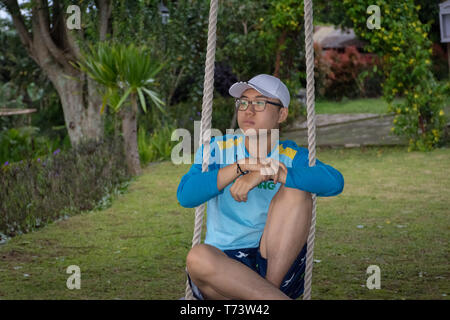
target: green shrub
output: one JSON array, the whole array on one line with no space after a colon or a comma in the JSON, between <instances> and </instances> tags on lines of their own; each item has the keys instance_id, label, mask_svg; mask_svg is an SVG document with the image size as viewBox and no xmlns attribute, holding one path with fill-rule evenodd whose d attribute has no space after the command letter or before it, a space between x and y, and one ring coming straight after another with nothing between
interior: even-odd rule
<instances>
[{"instance_id":1,"label":"green shrub","mask_svg":"<svg viewBox=\"0 0 450 320\"><path fill-rule=\"evenodd\" d=\"M188 130L192 133L194 129L194 120L200 120L201 103L195 103L186 101L188 102L183 102L173 105L168 106L167 109L170 119L173 119L176 123L177 128L184 128Z\"/></svg>"},{"instance_id":2,"label":"green shrub","mask_svg":"<svg viewBox=\"0 0 450 320\"><path fill-rule=\"evenodd\" d=\"M141 163L144 165L150 162L166 160L169 160L171 157L172 148L179 142L175 141L171 141L172 132L177 128L173 125L165 125L160 128L155 129L153 133L148 137L145 130L142 126L138 129L138 147Z\"/></svg>"},{"instance_id":3,"label":"green shrub","mask_svg":"<svg viewBox=\"0 0 450 320\"><path fill-rule=\"evenodd\" d=\"M150 157L151 157L150 153L149 142L147 136L146 131L143 127L139 127L138 132L138 148L140 160L142 165L144 165L150 162Z\"/></svg>"},{"instance_id":4,"label":"green shrub","mask_svg":"<svg viewBox=\"0 0 450 320\"><path fill-rule=\"evenodd\" d=\"M282 132L284 128L288 127L288 126L301 117L305 118L307 113L306 106L301 103L298 99L294 98L295 99L291 99L289 107L288 117L287 118L284 122L280 124L280 131Z\"/></svg>"},{"instance_id":5,"label":"green shrub","mask_svg":"<svg viewBox=\"0 0 450 320\"><path fill-rule=\"evenodd\" d=\"M63 140L58 136L52 139L44 135L39 135L39 127L25 126L24 127L12 128L8 130L0 131L0 163L9 162L14 162L26 159L36 158L52 154L56 150L60 148L66 149L71 145L67 138Z\"/></svg>"},{"instance_id":6,"label":"green shrub","mask_svg":"<svg viewBox=\"0 0 450 320\"><path fill-rule=\"evenodd\" d=\"M169 107L168 110L171 119L175 119L177 128L184 128L190 131L193 137L194 131L194 121L201 121L201 115L202 103L183 102ZM212 128L218 129L224 134L226 133L226 129L230 128L230 124L234 113L234 98L230 97L223 97L216 93L217 97L213 99Z\"/></svg>"},{"instance_id":7,"label":"green shrub","mask_svg":"<svg viewBox=\"0 0 450 320\"><path fill-rule=\"evenodd\" d=\"M386 81L382 84L383 90L383 96L389 106L389 111L395 114L391 130L394 134L409 138L409 151L417 150L428 151L443 145L443 141L445 122L444 101L450 90L448 83L441 84L436 80L432 70L432 43L429 36L431 25L422 23L418 17L422 5L416 5L413 0L397 1L392 2L381 0L374 1L381 7L382 21L381 29L368 30L366 23L367 15L365 15L368 6L375 3L368 0L345 0L341 3L345 6L347 16L353 21L355 33L362 39L368 42L366 47L367 51L375 53L382 57ZM400 96L405 97L397 104L394 99Z\"/></svg>"},{"instance_id":8,"label":"green shrub","mask_svg":"<svg viewBox=\"0 0 450 320\"><path fill-rule=\"evenodd\" d=\"M229 129L230 127L234 112L234 107L235 103L233 97L216 97L213 102L212 123L212 128L219 129L224 136L226 133L226 129ZM170 107L170 114L172 118L176 119L177 126L180 128L184 128L190 131L192 137L194 137L194 121L201 121L201 104L197 106L197 105L190 103L181 103ZM288 116L287 120L280 125L280 130L288 126L296 119L302 116L306 116L306 107L301 104L298 99L292 98L290 103ZM237 121L234 129L237 130L238 126Z\"/></svg>"},{"instance_id":9,"label":"green shrub","mask_svg":"<svg viewBox=\"0 0 450 320\"><path fill-rule=\"evenodd\" d=\"M129 179L123 149L123 143L121 139L95 142L91 141L81 143L78 147L65 152L56 152L51 156L35 159L28 159L16 163L4 164L0 169L1 190L0 195L0 234L11 236L30 231L68 214L76 213L83 210L91 210L97 207L99 202L105 202L106 195Z\"/></svg>"},{"instance_id":10,"label":"green shrub","mask_svg":"<svg viewBox=\"0 0 450 320\"><path fill-rule=\"evenodd\" d=\"M212 124L212 128L219 129L225 136L226 132L226 129L230 129L231 121L233 117L235 106L235 101L233 97L224 97L218 96L220 97L215 98L213 102ZM237 122L236 124L236 130L238 127ZM200 115L199 120L202 119Z\"/></svg>"},{"instance_id":11,"label":"green shrub","mask_svg":"<svg viewBox=\"0 0 450 320\"><path fill-rule=\"evenodd\" d=\"M344 97L351 98L366 96L376 96L382 93L379 83L377 88L373 88L375 84L368 79L374 78L374 74L369 70L377 69L381 66L380 62L375 55L369 54L361 54L355 46L347 46L342 53L335 49L322 51L319 45L316 45L317 52L315 62L315 67L318 81L321 81L317 85L318 90L317 95L318 96L339 101Z\"/></svg>"}]
</instances>

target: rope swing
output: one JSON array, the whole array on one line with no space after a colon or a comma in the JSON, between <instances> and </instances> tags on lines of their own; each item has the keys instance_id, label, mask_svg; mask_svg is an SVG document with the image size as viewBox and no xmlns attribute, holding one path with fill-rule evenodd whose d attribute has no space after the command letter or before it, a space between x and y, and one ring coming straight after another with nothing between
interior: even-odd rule
<instances>
[{"instance_id":1,"label":"rope swing","mask_svg":"<svg viewBox=\"0 0 450 320\"><path fill-rule=\"evenodd\" d=\"M214 85L214 68L216 45L216 33L218 4L218 0L210 0L210 7L207 46L204 83L200 136L200 147L203 143L204 150L202 164L202 172L207 172L209 161L211 132L212 109ZM316 161L315 148L316 150L315 131L316 131L314 106L315 102L314 83L314 59L313 36L313 15L312 0L304 0L305 41L307 81L306 96L308 136L309 166L314 166ZM312 194L313 203L312 212L311 225L307 242L307 252L303 299L310 300L311 296L311 289L315 230L316 216L316 195ZM203 219L206 204L204 203L195 208L195 222L192 246L200 244ZM187 279L186 283L185 300L194 300L194 298Z\"/></svg>"}]
</instances>

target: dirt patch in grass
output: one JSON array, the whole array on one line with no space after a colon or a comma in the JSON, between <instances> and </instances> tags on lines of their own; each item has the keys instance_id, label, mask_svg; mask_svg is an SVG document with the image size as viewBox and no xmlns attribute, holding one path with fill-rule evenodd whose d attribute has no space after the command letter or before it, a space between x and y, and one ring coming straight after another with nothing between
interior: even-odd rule
<instances>
[{"instance_id":1,"label":"dirt patch in grass","mask_svg":"<svg viewBox=\"0 0 450 320\"><path fill-rule=\"evenodd\" d=\"M13 249L11 250L0 253L0 259L2 262L15 263L29 263L31 262L35 259L31 257L34 255L27 252L20 251Z\"/></svg>"}]
</instances>

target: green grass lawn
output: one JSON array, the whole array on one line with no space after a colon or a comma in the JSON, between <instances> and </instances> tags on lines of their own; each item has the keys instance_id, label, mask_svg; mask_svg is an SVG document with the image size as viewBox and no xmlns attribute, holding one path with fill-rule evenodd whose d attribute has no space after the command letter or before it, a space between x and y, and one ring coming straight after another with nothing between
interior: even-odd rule
<instances>
[{"instance_id":1,"label":"green grass lawn","mask_svg":"<svg viewBox=\"0 0 450 320\"><path fill-rule=\"evenodd\" d=\"M351 99L353 100L343 99L342 101L322 100L317 100L315 106L317 114L328 114L351 113L367 113L384 114L388 113L388 104L381 98L362 98L360 99ZM401 101L399 98L394 101L397 103Z\"/></svg>"},{"instance_id":2,"label":"green grass lawn","mask_svg":"<svg viewBox=\"0 0 450 320\"><path fill-rule=\"evenodd\" d=\"M317 100L315 104L316 114L328 114L351 113L367 113L384 114L388 113L388 104L381 98L362 98L360 99L351 99L353 100L344 99L340 102L329 100ZM403 98L394 99L394 103L402 103ZM450 107L450 96L446 100L445 106Z\"/></svg>"},{"instance_id":3,"label":"green grass lawn","mask_svg":"<svg viewBox=\"0 0 450 320\"><path fill-rule=\"evenodd\" d=\"M405 148L389 148L337 149L318 150L319 159L332 165L343 173L345 180L344 192L337 197L319 198L317 204L317 225L315 259L321 261L314 264L312 299L448 299L450 292L449 252L448 248L450 221L450 149L440 149L429 153L407 152ZM188 165L176 166L168 161L145 167L144 174L133 182L126 193L117 197L109 208L102 211L88 212L51 224L36 232L15 237L0 247L0 299L177 299L185 294L185 257L191 245L194 215L194 209L183 209L177 202L176 191L180 178L189 169ZM66 267L77 264L81 270L81 290L66 289ZM365 287L367 277L366 270L369 265L378 265L381 270L381 290L370 290Z\"/></svg>"}]
</instances>

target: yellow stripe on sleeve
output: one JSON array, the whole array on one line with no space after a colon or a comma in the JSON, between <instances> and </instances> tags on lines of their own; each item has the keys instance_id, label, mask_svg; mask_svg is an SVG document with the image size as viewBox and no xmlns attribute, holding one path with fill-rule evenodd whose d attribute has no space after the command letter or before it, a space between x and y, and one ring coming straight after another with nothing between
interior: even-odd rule
<instances>
[{"instance_id":1,"label":"yellow stripe on sleeve","mask_svg":"<svg viewBox=\"0 0 450 320\"><path fill-rule=\"evenodd\" d=\"M297 150L287 147L285 148L280 144L278 148L279 154L280 155L284 154L284 155L288 157L292 160L293 160L297 152Z\"/></svg>"},{"instance_id":2,"label":"yellow stripe on sleeve","mask_svg":"<svg viewBox=\"0 0 450 320\"><path fill-rule=\"evenodd\" d=\"M227 139L226 141L216 141L218 146L221 151L225 149L231 148L231 147L239 145L242 141L243 137L239 137L239 138L235 140L234 138Z\"/></svg>"}]
</instances>

